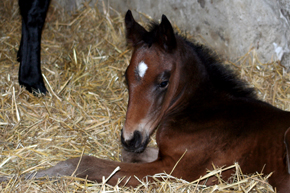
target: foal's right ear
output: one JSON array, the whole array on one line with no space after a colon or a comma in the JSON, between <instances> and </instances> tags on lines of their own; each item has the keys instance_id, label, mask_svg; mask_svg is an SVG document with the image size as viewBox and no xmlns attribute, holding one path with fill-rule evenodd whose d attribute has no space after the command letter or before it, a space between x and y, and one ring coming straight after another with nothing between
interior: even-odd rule
<instances>
[{"instance_id":1,"label":"foal's right ear","mask_svg":"<svg viewBox=\"0 0 290 193\"><path fill-rule=\"evenodd\" d=\"M127 42L133 46L135 46L143 40L144 35L147 31L140 25L134 20L132 13L130 10L128 10L125 17L125 21L126 33Z\"/></svg>"}]
</instances>

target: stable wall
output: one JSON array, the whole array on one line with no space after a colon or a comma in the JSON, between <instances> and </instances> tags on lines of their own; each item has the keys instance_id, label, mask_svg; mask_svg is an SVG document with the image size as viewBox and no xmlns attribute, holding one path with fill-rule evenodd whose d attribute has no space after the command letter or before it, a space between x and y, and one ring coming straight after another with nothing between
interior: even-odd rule
<instances>
[{"instance_id":1,"label":"stable wall","mask_svg":"<svg viewBox=\"0 0 290 193\"><path fill-rule=\"evenodd\" d=\"M248 52L251 48L255 48L259 58L263 64L272 60L281 60L281 64L290 68L290 0L235 0L231 1L225 0L148 0L144 1L138 0L98 0L99 6L103 4L109 5L124 15L128 9L132 10L134 15L137 16L137 12L146 14L156 20L160 20L162 14L166 15L172 23L177 25L180 29L194 36L199 41L214 49L217 53L221 54L224 58L234 60ZM66 7L68 10L81 7L83 0L55 0L61 5ZM93 5L97 0L92 0L89 5Z\"/></svg>"}]
</instances>

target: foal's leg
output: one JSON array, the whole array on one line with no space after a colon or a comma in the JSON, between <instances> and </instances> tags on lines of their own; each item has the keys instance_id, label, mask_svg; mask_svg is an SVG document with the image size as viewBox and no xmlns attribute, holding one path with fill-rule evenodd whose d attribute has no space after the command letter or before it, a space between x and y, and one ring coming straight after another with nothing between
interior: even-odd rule
<instances>
[{"instance_id":1,"label":"foal's leg","mask_svg":"<svg viewBox=\"0 0 290 193\"><path fill-rule=\"evenodd\" d=\"M40 61L40 52L41 34L49 4L51 0L19 0L20 11L22 18L22 35L19 50L17 55L17 59L20 63L19 74L19 84L25 86L28 91L31 92L34 90L37 92L46 93L47 91L44 84L41 72Z\"/></svg>"},{"instance_id":2,"label":"foal's leg","mask_svg":"<svg viewBox=\"0 0 290 193\"><path fill-rule=\"evenodd\" d=\"M127 177L119 184L124 184L129 177L130 179L126 185L127 186L136 186L140 184L140 183L134 176L141 180L146 176L155 174L165 172L169 173L174 165L167 161L164 165L162 160L157 160L153 162L149 163L129 163L117 162L99 159L95 157L88 156L84 156L81 158L75 158L60 162L53 167L46 170L40 171L35 174L28 177L29 178L33 177L38 178L48 176L46 177L63 176L69 176L73 174L81 178L86 178L89 180L101 182L103 176L107 179L113 171L119 166L120 170L113 175L108 182L109 184L114 185L118 182L118 178ZM151 176L147 178L151 181Z\"/></svg>"},{"instance_id":3,"label":"foal's leg","mask_svg":"<svg viewBox=\"0 0 290 193\"><path fill-rule=\"evenodd\" d=\"M156 160L157 160L158 156L158 148L148 147L141 153L137 153L129 152L123 149L122 150L121 155L122 153L121 158L122 162L133 163L147 163L152 162Z\"/></svg>"}]
</instances>

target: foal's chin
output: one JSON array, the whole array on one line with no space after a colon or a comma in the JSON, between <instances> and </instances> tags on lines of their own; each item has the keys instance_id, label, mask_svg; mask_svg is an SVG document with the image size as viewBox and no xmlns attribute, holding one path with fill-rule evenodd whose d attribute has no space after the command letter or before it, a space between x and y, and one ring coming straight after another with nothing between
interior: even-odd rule
<instances>
[{"instance_id":1,"label":"foal's chin","mask_svg":"<svg viewBox=\"0 0 290 193\"><path fill-rule=\"evenodd\" d=\"M125 140L123 136L123 131L122 129L121 138L121 142L123 147L125 151L136 153L142 153L146 148L149 142L149 136L145 136L143 137L140 131L134 131L134 135L133 135L132 139L128 140Z\"/></svg>"}]
</instances>

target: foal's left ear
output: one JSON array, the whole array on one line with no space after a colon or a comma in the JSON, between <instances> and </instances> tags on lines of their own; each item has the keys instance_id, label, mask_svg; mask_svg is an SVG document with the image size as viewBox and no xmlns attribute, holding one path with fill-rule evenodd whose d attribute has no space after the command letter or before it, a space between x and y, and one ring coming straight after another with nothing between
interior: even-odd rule
<instances>
[{"instance_id":1,"label":"foal's left ear","mask_svg":"<svg viewBox=\"0 0 290 193\"><path fill-rule=\"evenodd\" d=\"M160 24L159 27L159 42L162 44L164 49L168 51L171 51L176 48L176 40L174 32L172 26L170 22L165 15L162 15L162 19Z\"/></svg>"}]
</instances>

